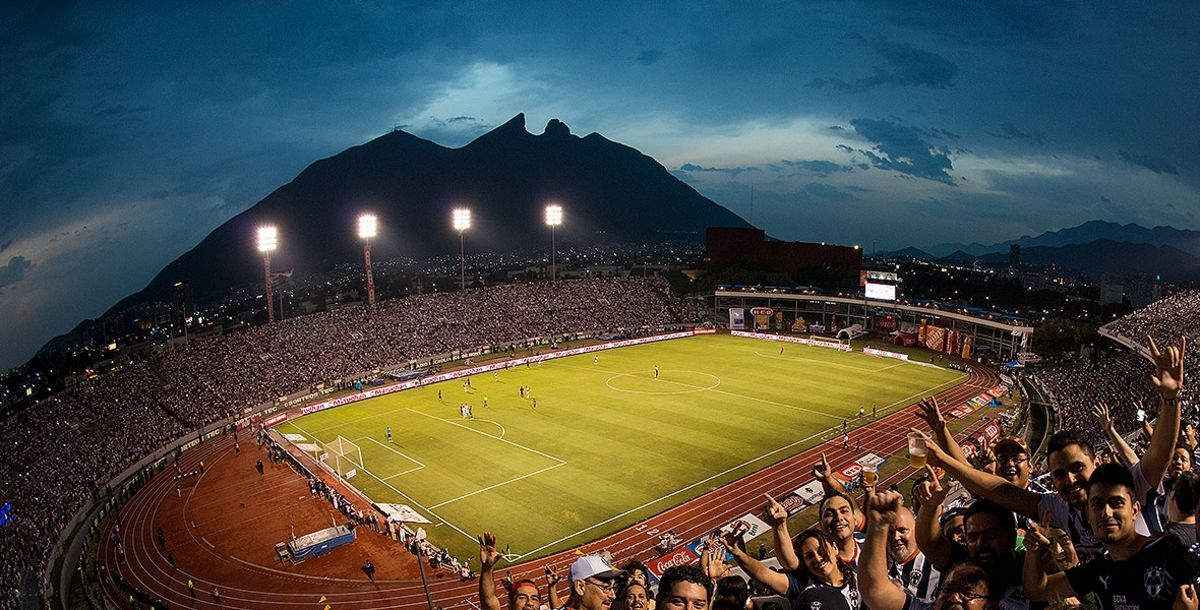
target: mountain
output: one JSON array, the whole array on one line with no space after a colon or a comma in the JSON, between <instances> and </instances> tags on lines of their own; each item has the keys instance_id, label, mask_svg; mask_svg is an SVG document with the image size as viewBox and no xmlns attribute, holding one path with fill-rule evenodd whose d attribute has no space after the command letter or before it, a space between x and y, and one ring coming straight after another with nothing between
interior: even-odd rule
<instances>
[{"instance_id":1,"label":"mountain","mask_svg":"<svg viewBox=\"0 0 1200 610\"><path fill-rule=\"evenodd\" d=\"M1042 246L1060 246L1086 244L1100 240L1137 244L1149 244L1159 246L1171 246L1200 258L1200 231L1184 230L1163 226L1148 228L1132 223L1123 225L1094 219L1074 227L1045 232L1035 237L1026 236L1016 239L989 245L976 243L966 244L956 243L938 244L928 249L936 255L944 255L958 249L975 256L991 253L1007 253L1010 245L1016 244L1022 248L1022 261L1027 248Z\"/></svg>"},{"instance_id":2,"label":"mountain","mask_svg":"<svg viewBox=\"0 0 1200 610\"><path fill-rule=\"evenodd\" d=\"M910 258L928 260L933 260L934 256L920 249L913 247L907 247L900 250L880 252L872 256L880 257L903 258Z\"/></svg>"},{"instance_id":3,"label":"mountain","mask_svg":"<svg viewBox=\"0 0 1200 610\"><path fill-rule=\"evenodd\" d=\"M1111 274L1122 277L1137 273L1161 275L1167 281L1200 281L1200 258L1174 247L1120 242L1104 239L1100 239L1084 244L1074 244L1062 246L1034 246L1021 249L1021 261L1023 265L1055 265L1097 277L1103 274ZM978 260L984 264L1002 265L1008 263L1008 255L1007 251L982 255Z\"/></svg>"},{"instance_id":4,"label":"mountain","mask_svg":"<svg viewBox=\"0 0 1200 610\"><path fill-rule=\"evenodd\" d=\"M262 266L254 245L256 226L273 223L279 230L279 249L272 254L272 268L303 274L328 270L338 263L361 261L362 245L355 235L356 217L369 210L378 216L381 236L372 242L373 257L458 255L458 236L449 225L452 207L471 207L473 227L465 232L466 254L548 247L549 234L541 216L548 202L562 203L566 218L555 234L560 246L684 239L701 240L708 226L749 227L747 221L703 196L671 174L653 158L594 133L578 138L561 120L550 120L541 136L526 131L524 114L520 114L461 148L451 149L398 130L310 165L291 181L210 233L203 241L168 265L143 290L122 300L110 312L150 300L169 300L174 282L188 280L195 302L212 302L236 287L261 281Z\"/></svg>"}]
</instances>

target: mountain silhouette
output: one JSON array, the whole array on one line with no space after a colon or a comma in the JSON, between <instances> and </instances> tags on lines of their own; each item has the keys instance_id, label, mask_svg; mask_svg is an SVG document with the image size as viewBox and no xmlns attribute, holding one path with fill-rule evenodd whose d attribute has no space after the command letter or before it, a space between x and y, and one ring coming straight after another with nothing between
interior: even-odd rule
<instances>
[{"instance_id":1,"label":"mountain silhouette","mask_svg":"<svg viewBox=\"0 0 1200 610\"><path fill-rule=\"evenodd\" d=\"M257 226L271 224L279 229L279 249L272 254L272 269L292 269L299 275L330 270L337 263L361 261L362 245L356 234L357 215L368 210L378 216L380 236L371 243L374 259L404 256L419 258L458 254L460 240L449 224L453 207L471 207L473 227L464 234L467 254L549 247L549 233L543 222L543 208L552 201L563 206L565 219L556 232L559 247L626 242L657 242L680 239L701 241L708 226L749 227L747 222L677 179L653 158L595 133L579 138L562 122L553 118L540 136L526 131L524 114L520 114L461 148L448 148L398 130L314 163L252 207L222 224L192 249L167 265L143 290L120 301L109 313L143 302L169 300L173 283L187 280L196 303L211 303L235 288L261 281L262 266L254 243Z\"/></svg>"},{"instance_id":2,"label":"mountain silhouette","mask_svg":"<svg viewBox=\"0 0 1200 610\"><path fill-rule=\"evenodd\" d=\"M1017 244L1023 249L1041 246L1051 247L1088 244L1099 240L1160 246L1171 246L1200 258L1200 231L1178 229L1167 226L1148 228L1132 223L1122 224L1098 220L1092 220L1076 226L1053 231L1047 231L1037 236L1028 236L989 245L974 243L969 244L955 243L938 244L926 250L938 256L946 256L958 249L971 256L979 256L990 253L1007 253L1010 245Z\"/></svg>"}]
</instances>

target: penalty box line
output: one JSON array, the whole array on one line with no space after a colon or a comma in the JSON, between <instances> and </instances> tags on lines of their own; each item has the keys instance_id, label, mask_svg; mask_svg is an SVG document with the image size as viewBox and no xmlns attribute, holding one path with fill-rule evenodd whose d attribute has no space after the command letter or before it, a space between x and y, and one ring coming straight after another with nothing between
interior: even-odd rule
<instances>
[{"instance_id":1,"label":"penalty box line","mask_svg":"<svg viewBox=\"0 0 1200 610\"><path fill-rule=\"evenodd\" d=\"M473 542L478 541L477 537L468 533L451 522L445 519L429 508L420 503L413 498L370 471L363 466L360 470L375 479L395 493L407 500L411 504L423 510L433 517ZM316 437L302 428L292 423L295 428L315 439ZM342 482L352 487L361 493L363 492L347 481L343 480Z\"/></svg>"},{"instance_id":2,"label":"penalty box line","mask_svg":"<svg viewBox=\"0 0 1200 610\"><path fill-rule=\"evenodd\" d=\"M426 468L426 465L418 460L371 437L366 436L354 439L354 442L365 440L369 440L383 448L388 450L396 454L417 465L416 467L412 468L384 477L385 480L394 478Z\"/></svg>"}]
</instances>

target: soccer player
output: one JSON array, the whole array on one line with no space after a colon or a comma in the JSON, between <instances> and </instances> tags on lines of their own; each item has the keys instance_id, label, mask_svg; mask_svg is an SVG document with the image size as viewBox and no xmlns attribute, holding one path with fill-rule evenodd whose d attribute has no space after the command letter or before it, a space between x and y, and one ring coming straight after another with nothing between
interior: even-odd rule
<instances>
[{"instance_id":1,"label":"soccer player","mask_svg":"<svg viewBox=\"0 0 1200 610\"><path fill-rule=\"evenodd\" d=\"M593 362L594 366L598 364L598 355L594 355Z\"/></svg>"},{"instance_id":2,"label":"soccer player","mask_svg":"<svg viewBox=\"0 0 1200 610\"><path fill-rule=\"evenodd\" d=\"M485 395L483 398L483 405L486 409L488 406L488 397Z\"/></svg>"},{"instance_id":3,"label":"soccer player","mask_svg":"<svg viewBox=\"0 0 1200 610\"><path fill-rule=\"evenodd\" d=\"M532 406L533 410L536 410L537 404L537 400L538 399L534 398L532 400Z\"/></svg>"},{"instance_id":4,"label":"soccer player","mask_svg":"<svg viewBox=\"0 0 1200 610\"><path fill-rule=\"evenodd\" d=\"M654 368L654 379L658 379L660 374L659 367L656 365Z\"/></svg>"},{"instance_id":5,"label":"soccer player","mask_svg":"<svg viewBox=\"0 0 1200 610\"><path fill-rule=\"evenodd\" d=\"M386 429L386 434L387 440L389 443L393 442L393 435L391 426L387 426Z\"/></svg>"}]
</instances>

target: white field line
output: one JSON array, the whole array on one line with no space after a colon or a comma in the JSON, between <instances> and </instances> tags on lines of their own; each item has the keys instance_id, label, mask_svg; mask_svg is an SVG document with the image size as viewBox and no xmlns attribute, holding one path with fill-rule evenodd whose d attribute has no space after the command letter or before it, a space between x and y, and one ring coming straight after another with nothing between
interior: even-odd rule
<instances>
[{"instance_id":1,"label":"white field line","mask_svg":"<svg viewBox=\"0 0 1200 610\"><path fill-rule=\"evenodd\" d=\"M418 466L384 477L384 480L388 480L426 468L426 465L419 461L371 437L362 437L354 440L369 440L413 463Z\"/></svg>"},{"instance_id":2,"label":"white field line","mask_svg":"<svg viewBox=\"0 0 1200 610\"><path fill-rule=\"evenodd\" d=\"M462 428L469 431L486 437L518 448L552 460L565 465L566 461L538 450L514 442L506 439L494 436L464 425L452 420L441 418L414 410L410 408L407 410L419 415Z\"/></svg>"},{"instance_id":3,"label":"white field line","mask_svg":"<svg viewBox=\"0 0 1200 610\"><path fill-rule=\"evenodd\" d=\"M468 533L462 529L445 519L407 494L393 486L363 466L359 470L374 478L397 494L409 501L411 504L425 511L431 516L435 518L472 541L477 541L477 537ZM315 436L291 422L294 427L308 435L311 438L315 439Z\"/></svg>"},{"instance_id":4,"label":"white field line","mask_svg":"<svg viewBox=\"0 0 1200 610\"><path fill-rule=\"evenodd\" d=\"M471 418L470 421L474 421L490 423L495 425L500 428L500 434L499 439L503 439L506 434L506 430L504 426L497 421L479 418Z\"/></svg>"},{"instance_id":5,"label":"white field line","mask_svg":"<svg viewBox=\"0 0 1200 610\"><path fill-rule=\"evenodd\" d=\"M573 533L569 534L519 556L517 561L616 520L643 509L654 505L679 494L723 476L729 473L801 444L820 438L832 431L841 434L839 426L833 426L804 438L775 449L718 473L647 502L639 506L618 514ZM955 379L911 395L884 406L881 410L885 412L892 407L923 395L928 395L945 386L959 380Z\"/></svg>"},{"instance_id":6,"label":"white field line","mask_svg":"<svg viewBox=\"0 0 1200 610\"><path fill-rule=\"evenodd\" d=\"M567 465L565 461L538 470L527 474L512 478L512 479L491 485L455 498L450 499L434 505L430 507L435 509L448 504L512 483Z\"/></svg>"},{"instance_id":7,"label":"white field line","mask_svg":"<svg viewBox=\"0 0 1200 610\"><path fill-rule=\"evenodd\" d=\"M819 365L843 368L869 373L874 373L889 369L904 363L903 361L880 368L869 368L850 365L818 359L789 356L780 356L776 354L767 354L757 351L752 351L754 355L764 358L778 359L796 362L811 362Z\"/></svg>"}]
</instances>

